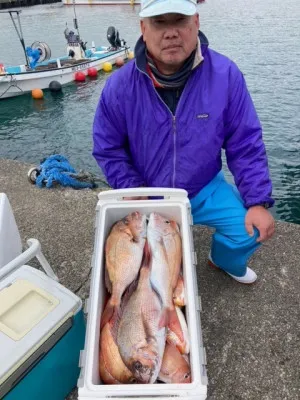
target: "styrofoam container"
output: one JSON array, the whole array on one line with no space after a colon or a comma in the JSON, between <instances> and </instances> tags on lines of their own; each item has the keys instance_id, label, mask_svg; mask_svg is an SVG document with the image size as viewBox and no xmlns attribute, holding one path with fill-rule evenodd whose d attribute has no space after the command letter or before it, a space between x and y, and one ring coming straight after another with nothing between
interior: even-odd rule
<instances>
[{"instance_id":1,"label":"styrofoam container","mask_svg":"<svg viewBox=\"0 0 300 400\"><path fill-rule=\"evenodd\" d=\"M191 229L192 219L189 202L186 191L178 189L154 188L144 188L140 189L127 189L113 190L100 193L96 211L96 219L94 251L92 261L92 274L90 290L90 297L86 307L88 313L85 346L80 358L81 373L78 382L78 400L103 399L111 398L115 400L134 399L152 400L156 398L163 400L168 400L172 397L188 400L206 400L207 387L206 362L205 350L203 346L200 319L200 299L198 293L196 275L196 260ZM182 238L183 254L183 271L187 304L185 309L190 338L190 357L192 382L188 384L142 384L108 385L102 384L99 375L99 352L100 322L106 290L104 282L104 251L105 241L112 226L116 221L137 210L148 215L152 212L156 212L174 220L179 224ZM131 196L163 196L163 200L123 200L123 198Z\"/></svg>"}]
</instances>

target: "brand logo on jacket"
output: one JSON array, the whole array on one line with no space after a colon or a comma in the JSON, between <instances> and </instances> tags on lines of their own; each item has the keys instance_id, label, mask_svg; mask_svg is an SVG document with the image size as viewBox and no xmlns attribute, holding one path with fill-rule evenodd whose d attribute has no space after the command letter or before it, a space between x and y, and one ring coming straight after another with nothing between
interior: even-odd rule
<instances>
[{"instance_id":1,"label":"brand logo on jacket","mask_svg":"<svg viewBox=\"0 0 300 400\"><path fill-rule=\"evenodd\" d=\"M201 114L199 114L197 115L197 119L207 119L209 116L209 114L205 113Z\"/></svg>"}]
</instances>

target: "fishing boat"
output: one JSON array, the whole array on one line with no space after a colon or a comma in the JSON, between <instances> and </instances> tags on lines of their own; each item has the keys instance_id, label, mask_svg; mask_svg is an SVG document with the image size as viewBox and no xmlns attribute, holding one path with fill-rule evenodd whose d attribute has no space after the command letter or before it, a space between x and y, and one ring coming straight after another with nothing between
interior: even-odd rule
<instances>
[{"instance_id":1,"label":"fishing boat","mask_svg":"<svg viewBox=\"0 0 300 400\"><path fill-rule=\"evenodd\" d=\"M76 80L76 73L81 70L86 76L91 69L101 70L106 62L115 64L118 58L127 59L130 50L125 41L120 39L118 31L112 26L107 29L107 39L110 46L104 46L96 47L93 42L91 48L88 48L81 38L79 32L75 9L74 26L78 34L66 27L64 34L67 42L66 51L66 55L59 57L51 58L51 51L48 45L43 42L35 42L29 47L25 46L20 19L21 10L0 11L0 13L8 13L10 16L22 46L25 57L25 63L14 66L5 66L0 63L0 100L7 98L21 95L30 92L35 89L48 89L51 83L55 82L58 87L69 83Z\"/></svg>"}]
</instances>

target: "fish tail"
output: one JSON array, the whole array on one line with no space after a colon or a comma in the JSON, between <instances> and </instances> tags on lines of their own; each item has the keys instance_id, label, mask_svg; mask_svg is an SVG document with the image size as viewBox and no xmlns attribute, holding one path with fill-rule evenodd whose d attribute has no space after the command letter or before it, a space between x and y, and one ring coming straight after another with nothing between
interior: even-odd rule
<instances>
[{"instance_id":1,"label":"fish tail","mask_svg":"<svg viewBox=\"0 0 300 400\"><path fill-rule=\"evenodd\" d=\"M186 341L182 342L178 339L177 335L176 334L173 335L176 335L174 338L172 335L167 335L166 339L167 343L177 348L178 351L183 355L188 354L189 349L187 344Z\"/></svg>"},{"instance_id":2,"label":"fish tail","mask_svg":"<svg viewBox=\"0 0 300 400\"><path fill-rule=\"evenodd\" d=\"M143 257L142 266L147 267L145 266L149 267L151 263L151 257L152 259L151 250L149 244L147 239L146 239L144 247L144 252Z\"/></svg>"},{"instance_id":3,"label":"fish tail","mask_svg":"<svg viewBox=\"0 0 300 400\"><path fill-rule=\"evenodd\" d=\"M181 342L184 342L184 336L180 322L175 308L173 309L168 311L168 325L167 325L170 329L171 331L176 332L176 333L178 337Z\"/></svg>"},{"instance_id":4,"label":"fish tail","mask_svg":"<svg viewBox=\"0 0 300 400\"><path fill-rule=\"evenodd\" d=\"M174 305L179 307L183 307L185 306L185 302L183 298L178 296L177 298L176 296L173 300Z\"/></svg>"},{"instance_id":5,"label":"fish tail","mask_svg":"<svg viewBox=\"0 0 300 400\"><path fill-rule=\"evenodd\" d=\"M143 257L141 266L139 274L139 278L140 282L145 282L150 275L151 271L151 253L147 240L146 240L143 253Z\"/></svg>"},{"instance_id":6,"label":"fish tail","mask_svg":"<svg viewBox=\"0 0 300 400\"><path fill-rule=\"evenodd\" d=\"M117 319L119 314L119 307L113 304L112 303L110 298L102 314L100 326L100 330L109 322L113 325Z\"/></svg>"}]
</instances>

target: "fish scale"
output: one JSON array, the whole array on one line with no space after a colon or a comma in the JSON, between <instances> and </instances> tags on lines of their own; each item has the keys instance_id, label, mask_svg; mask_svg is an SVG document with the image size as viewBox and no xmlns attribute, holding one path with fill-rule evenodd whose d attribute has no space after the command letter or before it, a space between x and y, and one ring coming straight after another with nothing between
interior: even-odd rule
<instances>
[{"instance_id":1,"label":"fish scale","mask_svg":"<svg viewBox=\"0 0 300 400\"><path fill-rule=\"evenodd\" d=\"M105 250L106 271L105 278L107 289L111 292L111 296L106 306L101 319L101 328L113 318L116 318L119 311L122 296L128 286L136 279L141 265L146 237L146 215L137 212L133 212L115 224L112 228L106 241Z\"/></svg>"},{"instance_id":2,"label":"fish scale","mask_svg":"<svg viewBox=\"0 0 300 400\"><path fill-rule=\"evenodd\" d=\"M178 281L178 277L180 272L182 256L181 239L178 226L175 221L170 221L159 214L153 212L150 215L147 231L147 238L151 251L152 262L151 267L151 283L153 287L159 295L163 304L163 312L159 327L168 326L171 328L177 327L176 330L179 334L180 340L184 340L183 335L173 301L173 293Z\"/></svg>"},{"instance_id":3,"label":"fish scale","mask_svg":"<svg viewBox=\"0 0 300 400\"><path fill-rule=\"evenodd\" d=\"M131 295L127 303L124 308L119 325L117 342L119 347L120 354L125 364L132 372L139 383L153 383L157 378L160 368L165 345L165 328L158 330L158 325L161 315L162 305L157 295L151 287L149 261L144 261L143 265L141 269L137 288Z\"/></svg>"}]
</instances>

